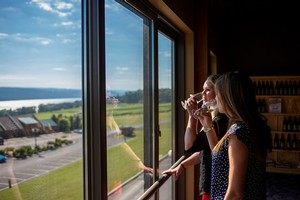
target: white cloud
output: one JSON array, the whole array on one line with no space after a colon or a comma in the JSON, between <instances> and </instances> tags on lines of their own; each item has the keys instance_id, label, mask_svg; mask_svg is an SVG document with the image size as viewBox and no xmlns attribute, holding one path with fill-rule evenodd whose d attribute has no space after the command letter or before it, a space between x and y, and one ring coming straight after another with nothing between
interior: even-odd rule
<instances>
[{"instance_id":1,"label":"white cloud","mask_svg":"<svg viewBox=\"0 0 300 200\"><path fill-rule=\"evenodd\" d=\"M129 70L128 67L121 67L117 66L116 69L118 72L124 72Z\"/></svg>"},{"instance_id":2,"label":"white cloud","mask_svg":"<svg viewBox=\"0 0 300 200\"><path fill-rule=\"evenodd\" d=\"M162 55L165 57L171 57L171 53L168 51L163 51L161 52L158 53Z\"/></svg>"},{"instance_id":3,"label":"white cloud","mask_svg":"<svg viewBox=\"0 0 300 200\"><path fill-rule=\"evenodd\" d=\"M1 33L0 31L0 39L6 37L8 37L8 34L4 33Z\"/></svg>"},{"instance_id":4,"label":"white cloud","mask_svg":"<svg viewBox=\"0 0 300 200\"><path fill-rule=\"evenodd\" d=\"M119 12L121 9L120 10L120 5L115 3L114 0L112 1L108 1L110 0L106 1L105 6L105 8L115 12Z\"/></svg>"},{"instance_id":5,"label":"white cloud","mask_svg":"<svg viewBox=\"0 0 300 200\"><path fill-rule=\"evenodd\" d=\"M56 2L52 5L51 6L51 1L47 0L31 0L31 2L29 3L37 5L38 7L45 11L54 13L61 17L65 17L71 15L71 12L74 7L73 4L67 3L62 1L60 2ZM60 10L67 10L70 12L63 12Z\"/></svg>"},{"instance_id":6,"label":"white cloud","mask_svg":"<svg viewBox=\"0 0 300 200\"><path fill-rule=\"evenodd\" d=\"M53 68L52 69L52 70L57 71L66 71L65 68L59 67L55 67Z\"/></svg>"},{"instance_id":7,"label":"white cloud","mask_svg":"<svg viewBox=\"0 0 300 200\"><path fill-rule=\"evenodd\" d=\"M48 45L53 42L52 41L52 40L48 38L40 37L33 37L27 36L23 34L19 33L15 33L17 34L12 34L11 37L17 40L19 40L25 42L36 42L37 44L44 45Z\"/></svg>"},{"instance_id":8,"label":"white cloud","mask_svg":"<svg viewBox=\"0 0 300 200\"><path fill-rule=\"evenodd\" d=\"M65 44L75 43L76 41L77 40L67 39L63 39L62 43Z\"/></svg>"},{"instance_id":9,"label":"white cloud","mask_svg":"<svg viewBox=\"0 0 300 200\"><path fill-rule=\"evenodd\" d=\"M68 21L66 22L65 22L60 23L64 26L72 26L74 23L72 21Z\"/></svg>"},{"instance_id":10,"label":"white cloud","mask_svg":"<svg viewBox=\"0 0 300 200\"><path fill-rule=\"evenodd\" d=\"M55 5L58 10L71 9L74 7L73 4L64 2L59 2L55 3Z\"/></svg>"}]
</instances>

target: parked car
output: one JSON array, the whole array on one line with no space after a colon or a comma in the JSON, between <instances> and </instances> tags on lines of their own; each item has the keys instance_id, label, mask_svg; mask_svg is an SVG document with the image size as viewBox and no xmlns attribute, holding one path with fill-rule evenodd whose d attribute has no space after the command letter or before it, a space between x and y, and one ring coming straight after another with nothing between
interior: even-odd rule
<instances>
[{"instance_id":1,"label":"parked car","mask_svg":"<svg viewBox=\"0 0 300 200\"><path fill-rule=\"evenodd\" d=\"M2 163L6 162L6 156L0 155L0 163Z\"/></svg>"}]
</instances>

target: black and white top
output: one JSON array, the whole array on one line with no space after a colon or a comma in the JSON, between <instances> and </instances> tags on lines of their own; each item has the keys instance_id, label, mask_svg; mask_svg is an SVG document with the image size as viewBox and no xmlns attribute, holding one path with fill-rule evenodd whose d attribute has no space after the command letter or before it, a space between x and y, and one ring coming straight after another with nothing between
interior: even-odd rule
<instances>
[{"instance_id":1,"label":"black and white top","mask_svg":"<svg viewBox=\"0 0 300 200\"><path fill-rule=\"evenodd\" d=\"M265 163L257 159L254 154L252 141L249 128L245 123L240 122L231 126L228 132L228 136L221 146L219 151L212 154L212 167L211 190L211 200L223 200L227 190L228 184L229 168L228 146L230 135L235 134L239 140L247 145L249 154L249 158L247 170L245 189L243 199L248 200L259 200L266 199L265 173Z\"/></svg>"}]
</instances>

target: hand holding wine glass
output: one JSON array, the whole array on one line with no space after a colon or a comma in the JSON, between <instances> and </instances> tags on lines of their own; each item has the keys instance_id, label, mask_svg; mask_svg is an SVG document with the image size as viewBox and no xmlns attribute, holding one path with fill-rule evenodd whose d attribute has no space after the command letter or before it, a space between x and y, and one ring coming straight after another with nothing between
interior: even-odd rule
<instances>
[{"instance_id":1,"label":"hand holding wine glass","mask_svg":"<svg viewBox=\"0 0 300 200\"><path fill-rule=\"evenodd\" d=\"M181 101L181 103L182 107L186 110L187 110L187 106L190 105L189 100L191 98L196 100L196 104L198 104L202 102L203 100L202 92L201 92L194 94L190 94L190 98L189 99L184 101L185 102ZM192 103L195 101L191 102Z\"/></svg>"}]
</instances>

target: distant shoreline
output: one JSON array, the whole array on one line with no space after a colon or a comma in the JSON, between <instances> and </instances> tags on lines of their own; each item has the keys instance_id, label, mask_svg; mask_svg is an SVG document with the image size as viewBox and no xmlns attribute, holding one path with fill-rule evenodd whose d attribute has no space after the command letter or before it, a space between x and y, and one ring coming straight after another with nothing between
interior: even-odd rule
<instances>
[{"instance_id":1,"label":"distant shoreline","mask_svg":"<svg viewBox=\"0 0 300 200\"><path fill-rule=\"evenodd\" d=\"M54 104L72 102L76 101L80 101L83 99L79 98L53 98L51 99L34 99L18 100L14 100L0 101L0 110L4 110L4 109L8 110L10 109L14 110L18 108L26 107L30 107L34 106L37 107L41 104Z\"/></svg>"}]
</instances>

